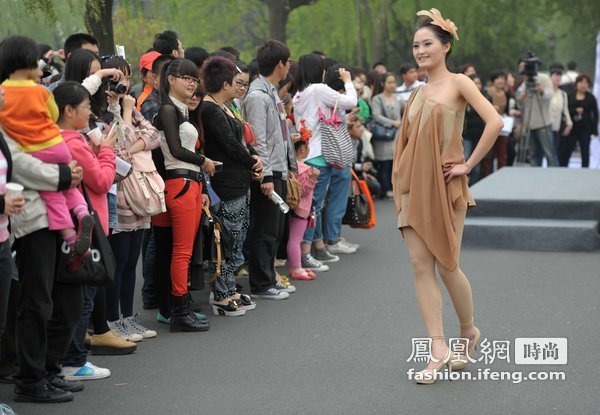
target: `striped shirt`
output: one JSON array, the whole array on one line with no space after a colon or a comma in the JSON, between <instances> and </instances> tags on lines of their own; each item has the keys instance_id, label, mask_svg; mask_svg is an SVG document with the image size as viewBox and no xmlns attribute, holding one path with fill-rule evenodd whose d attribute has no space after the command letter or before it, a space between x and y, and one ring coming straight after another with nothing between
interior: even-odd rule
<instances>
[{"instance_id":1,"label":"striped shirt","mask_svg":"<svg viewBox=\"0 0 600 415\"><path fill-rule=\"evenodd\" d=\"M0 150L0 194L6 194L6 185L8 165L4 154ZM8 225L9 221L7 215L0 214L0 243L4 242L9 239Z\"/></svg>"}]
</instances>

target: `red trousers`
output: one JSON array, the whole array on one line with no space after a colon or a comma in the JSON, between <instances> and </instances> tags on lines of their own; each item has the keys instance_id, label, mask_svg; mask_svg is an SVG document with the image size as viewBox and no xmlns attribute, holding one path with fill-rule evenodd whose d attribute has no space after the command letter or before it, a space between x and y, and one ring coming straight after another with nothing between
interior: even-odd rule
<instances>
[{"instance_id":1,"label":"red trousers","mask_svg":"<svg viewBox=\"0 0 600 415\"><path fill-rule=\"evenodd\" d=\"M188 292L188 270L197 231L199 227L202 211L202 184L189 179L178 178L165 180L165 198L173 235L173 246L170 270L172 286L172 295L177 296L182 296Z\"/></svg>"}]
</instances>

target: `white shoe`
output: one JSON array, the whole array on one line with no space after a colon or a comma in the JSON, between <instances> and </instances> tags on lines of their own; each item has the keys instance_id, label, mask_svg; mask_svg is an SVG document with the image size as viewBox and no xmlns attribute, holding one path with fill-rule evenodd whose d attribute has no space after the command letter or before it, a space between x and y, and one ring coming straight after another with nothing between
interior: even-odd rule
<instances>
[{"instance_id":1,"label":"white shoe","mask_svg":"<svg viewBox=\"0 0 600 415\"><path fill-rule=\"evenodd\" d=\"M327 249L333 254L352 254L356 252L357 248L349 246L342 240L340 240L336 243L327 245Z\"/></svg>"},{"instance_id":2,"label":"white shoe","mask_svg":"<svg viewBox=\"0 0 600 415\"><path fill-rule=\"evenodd\" d=\"M360 248L360 244L358 244L352 243L347 240L343 237L341 237L340 240L340 242L343 242L343 244L348 246L352 248L356 248L357 250Z\"/></svg>"},{"instance_id":3,"label":"white shoe","mask_svg":"<svg viewBox=\"0 0 600 415\"><path fill-rule=\"evenodd\" d=\"M125 324L122 317L120 319L112 322L108 322L108 327L112 330L118 335L126 340L133 342L139 342L143 340L143 336L137 333L132 332Z\"/></svg>"},{"instance_id":4,"label":"white shoe","mask_svg":"<svg viewBox=\"0 0 600 415\"><path fill-rule=\"evenodd\" d=\"M106 378L110 376L111 374L110 370L106 368L101 368L96 366L90 362L86 362L84 366L80 367L75 367L63 366L61 374L63 375L66 380L73 381L79 381L94 380Z\"/></svg>"},{"instance_id":5,"label":"white shoe","mask_svg":"<svg viewBox=\"0 0 600 415\"><path fill-rule=\"evenodd\" d=\"M123 319L125 325L129 330L130 332L140 334L144 339L153 338L157 336L157 332L149 329L140 324L137 320L138 312L134 315Z\"/></svg>"}]
</instances>

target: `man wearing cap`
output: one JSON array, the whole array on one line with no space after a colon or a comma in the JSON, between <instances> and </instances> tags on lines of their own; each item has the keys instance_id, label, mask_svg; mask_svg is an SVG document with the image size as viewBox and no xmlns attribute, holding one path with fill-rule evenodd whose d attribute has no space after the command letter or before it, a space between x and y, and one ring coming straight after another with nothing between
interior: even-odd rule
<instances>
[{"instance_id":1,"label":"man wearing cap","mask_svg":"<svg viewBox=\"0 0 600 415\"><path fill-rule=\"evenodd\" d=\"M159 52L154 51L150 51L141 56L139 64L141 74L142 82L133 87L131 94L137 100L136 105L137 110L140 111L142 104L151 93L155 83L155 77L152 71L152 64L157 57L161 55Z\"/></svg>"}]
</instances>

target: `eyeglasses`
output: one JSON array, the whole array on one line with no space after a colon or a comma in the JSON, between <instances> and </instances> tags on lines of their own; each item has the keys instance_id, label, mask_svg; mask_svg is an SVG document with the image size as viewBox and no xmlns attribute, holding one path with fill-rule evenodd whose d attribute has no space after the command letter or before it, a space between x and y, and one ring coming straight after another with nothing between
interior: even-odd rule
<instances>
[{"instance_id":1,"label":"eyeglasses","mask_svg":"<svg viewBox=\"0 0 600 415\"><path fill-rule=\"evenodd\" d=\"M238 87L242 87L247 88L249 87L249 83L245 83L240 80L235 80L235 82Z\"/></svg>"},{"instance_id":2,"label":"eyeglasses","mask_svg":"<svg viewBox=\"0 0 600 415\"><path fill-rule=\"evenodd\" d=\"M185 81L186 83L190 84L194 83L192 84L198 85L200 81L199 79L191 76L186 75L182 76L178 75L171 75L177 78L179 78Z\"/></svg>"},{"instance_id":3,"label":"eyeglasses","mask_svg":"<svg viewBox=\"0 0 600 415\"><path fill-rule=\"evenodd\" d=\"M295 61L291 58L288 58L287 63L291 63L290 64L294 62Z\"/></svg>"}]
</instances>

